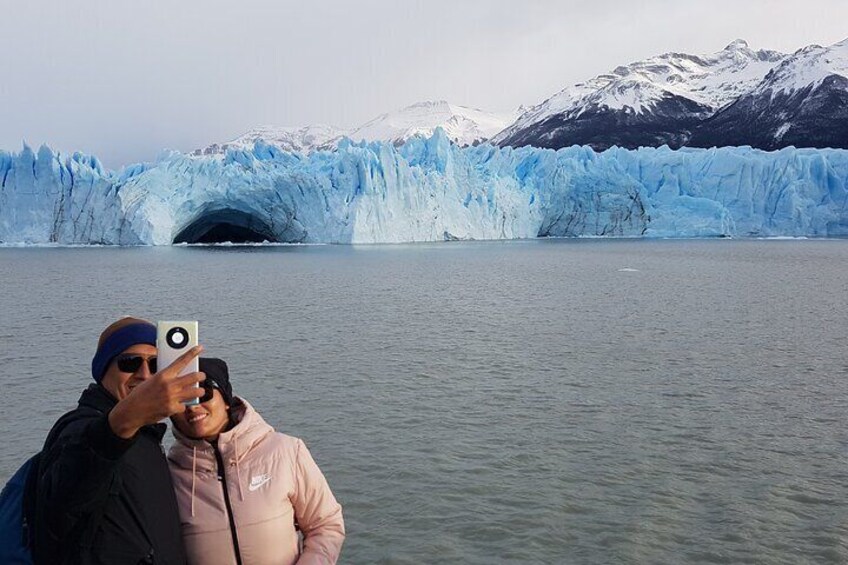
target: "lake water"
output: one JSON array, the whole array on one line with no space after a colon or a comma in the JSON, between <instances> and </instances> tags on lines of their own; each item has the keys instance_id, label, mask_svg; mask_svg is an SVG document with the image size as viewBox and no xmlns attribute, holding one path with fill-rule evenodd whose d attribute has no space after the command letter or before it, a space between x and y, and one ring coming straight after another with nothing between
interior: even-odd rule
<instances>
[{"instance_id":1,"label":"lake water","mask_svg":"<svg viewBox=\"0 0 848 565\"><path fill-rule=\"evenodd\" d=\"M550 240L373 246L0 249L0 373L4 402L0 431L0 479L4 480L39 446L53 421L73 404L89 380L89 364L99 332L118 315L131 314L153 319L198 319L207 353L228 360L236 393L250 400L274 427L305 439L343 506L348 533L342 563L843 563L848 561L848 482L846 417L848 405L848 241L734 241Z\"/></svg>"}]
</instances>

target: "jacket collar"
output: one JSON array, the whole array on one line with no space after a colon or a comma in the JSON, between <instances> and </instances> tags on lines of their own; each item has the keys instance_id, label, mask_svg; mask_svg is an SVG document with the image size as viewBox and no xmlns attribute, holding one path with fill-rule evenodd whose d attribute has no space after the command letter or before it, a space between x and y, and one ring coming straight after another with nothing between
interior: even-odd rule
<instances>
[{"instance_id":1,"label":"jacket collar","mask_svg":"<svg viewBox=\"0 0 848 565\"><path fill-rule=\"evenodd\" d=\"M117 400L103 387L99 384L90 384L82 393L77 404L82 407L92 408L102 413L106 414L117 404Z\"/></svg>"}]
</instances>

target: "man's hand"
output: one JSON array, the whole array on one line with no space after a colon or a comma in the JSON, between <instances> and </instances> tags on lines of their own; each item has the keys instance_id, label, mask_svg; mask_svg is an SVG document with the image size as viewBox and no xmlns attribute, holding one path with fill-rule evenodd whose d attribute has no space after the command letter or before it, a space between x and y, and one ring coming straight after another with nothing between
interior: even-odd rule
<instances>
[{"instance_id":1,"label":"man's hand","mask_svg":"<svg viewBox=\"0 0 848 565\"><path fill-rule=\"evenodd\" d=\"M198 345L183 354L172 364L138 385L109 412L109 424L115 434L126 439L133 437L141 427L158 422L185 409L183 402L204 396L204 389L194 386L205 379L205 374L199 371L182 376L177 376L192 360L200 355L203 347Z\"/></svg>"}]
</instances>

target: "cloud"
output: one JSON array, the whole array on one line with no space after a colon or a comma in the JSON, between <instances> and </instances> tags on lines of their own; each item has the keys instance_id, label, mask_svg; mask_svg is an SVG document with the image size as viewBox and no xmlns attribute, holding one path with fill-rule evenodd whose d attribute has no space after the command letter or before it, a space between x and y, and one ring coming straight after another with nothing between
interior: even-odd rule
<instances>
[{"instance_id":1,"label":"cloud","mask_svg":"<svg viewBox=\"0 0 848 565\"><path fill-rule=\"evenodd\" d=\"M46 142L63 151L82 150L96 154L109 166L153 158L163 146L187 151L214 141L224 141L260 124L292 125L329 123L351 128L375 116L424 99L440 99L499 112L538 103L564 87L629 62L667 51L713 53L737 37L747 39L752 46L792 51L810 43L828 44L843 39L848 6L841 2L811 0L802 4L785 1L644 2L478 1L378 1L305 3L282 1L205 2L186 0L175 2L20 2L4 8L0 96L0 148L16 150L24 138L32 144Z\"/></svg>"}]
</instances>

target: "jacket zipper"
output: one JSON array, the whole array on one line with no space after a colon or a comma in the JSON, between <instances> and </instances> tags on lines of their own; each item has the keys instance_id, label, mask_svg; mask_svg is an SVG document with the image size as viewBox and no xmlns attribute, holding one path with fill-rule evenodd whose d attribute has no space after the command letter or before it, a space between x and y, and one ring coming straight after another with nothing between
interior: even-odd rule
<instances>
[{"instance_id":1,"label":"jacket zipper","mask_svg":"<svg viewBox=\"0 0 848 565\"><path fill-rule=\"evenodd\" d=\"M241 557L236 527L233 514L225 475L224 464L221 454L217 446L214 442L212 445L216 457L218 469L218 479L221 483L223 491L225 505L229 521L237 565L242 565L242 561Z\"/></svg>"}]
</instances>

